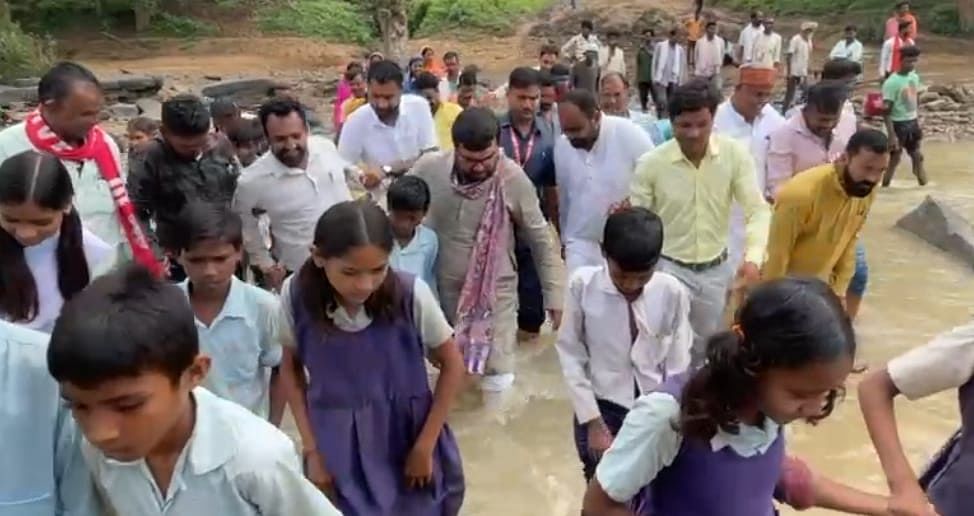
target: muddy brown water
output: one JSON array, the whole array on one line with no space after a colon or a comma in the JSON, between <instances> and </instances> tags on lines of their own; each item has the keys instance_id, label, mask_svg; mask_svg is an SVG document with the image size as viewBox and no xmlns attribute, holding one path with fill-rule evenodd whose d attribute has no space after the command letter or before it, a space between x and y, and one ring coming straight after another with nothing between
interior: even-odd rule
<instances>
[{"instance_id":1,"label":"muddy brown water","mask_svg":"<svg viewBox=\"0 0 974 516\"><path fill-rule=\"evenodd\" d=\"M859 362L877 367L893 356L919 345L938 332L969 319L974 296L971 267L954 260L915 237L893 227L895 221L929 194L940 195L967 216L974 216L974 189L970 188L974 157L967 145L930 142L925 148L931 184L924 188L917 187L908 168L902 165L892 187L879 193L863 235L870 266L869 290L856 328L860 341ZM514 516L577 516L584 487L572 437L572 412L552 344L553 335L547 335L539 345L522 350L516 389L500 408L481 408L467 396L450 419L461 445L467 480L467 496L463 514L473 516L503 515ZM851 377L847 396L831 417L814 428L798 423L789 430L789 450L805 458L817 470L860 488L884 491L885 482L859 411L855 387L859 378ZM911 461L919 468L955 428L958 418L954 394L944 393L917 403L901 402L898 406L901 434ZM802 514L824 515L832 512L811 510ZM782 514L795 514L786 508Z\"/></svg>"}]
</instances>

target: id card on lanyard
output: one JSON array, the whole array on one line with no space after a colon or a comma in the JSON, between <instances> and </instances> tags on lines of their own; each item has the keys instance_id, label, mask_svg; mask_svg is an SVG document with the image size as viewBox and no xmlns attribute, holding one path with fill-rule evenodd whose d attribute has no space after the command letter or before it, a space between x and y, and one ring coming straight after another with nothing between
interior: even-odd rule
<instances>
[{"instance_id":1,"label":"id card on lanyard","mask_svg":"<svg viewBox=\"0 0 974 516\"><path fill-rule=\"evenodd\" d=\"M515 130L512 127L511 132L511 137L513 158L523 170L526 163L530 160L536 140L536 135L533 131L531 136L526 143L524 156L521 153L521 139Z\"/></svg>"}]
</instances>

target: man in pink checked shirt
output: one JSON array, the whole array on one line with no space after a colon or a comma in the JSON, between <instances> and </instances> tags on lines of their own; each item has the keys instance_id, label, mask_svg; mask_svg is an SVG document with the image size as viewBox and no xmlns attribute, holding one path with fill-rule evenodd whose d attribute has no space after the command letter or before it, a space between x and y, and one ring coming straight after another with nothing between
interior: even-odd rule
<instances>
[{"instance_id":1,"label":"man in pink checked shirt","mask_svg":"<svg viewBox=\"0 0 974 516\"><path fill-rule=\"evenodd\" d=\"M811 168L831 162L842 153L855 128L850 132L847 124L840 125L839 122L848 93L846 85L837 81L824 81L809 87L806 104L800 111L791 115L785 124L772 132L769 137L768 153L766 163L766 198L773 200L779 187L794 175Z\"/></svg>"}]
</instances>

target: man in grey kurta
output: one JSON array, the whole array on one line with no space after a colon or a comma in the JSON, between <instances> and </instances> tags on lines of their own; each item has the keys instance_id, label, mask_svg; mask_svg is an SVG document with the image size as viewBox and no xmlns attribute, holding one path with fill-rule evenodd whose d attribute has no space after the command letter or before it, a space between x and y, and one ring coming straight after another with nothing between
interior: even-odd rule
<instances>
[{"instance_id":1,"label":"man in grey kurta","mask_svg":"<svg viewBox=\"0 0 974 516\"><path fill-rule=\"evenodd\" d=\"M474 197L461 195L458 190L483 183L499 173L508 217L507 234L500 236L499 241L505 248L498 269L493 305L493 340L482 385L485 391L501 391L510 386L514 379L517 320L517 276L515 263L515 232L529 246L540 277L545 307L554 326L560 322L562 299L561 266L547 222L542 214L533 184L517 163L505 156L497 141L498 121L488 109L475 108L460 115L453 128L454 150L427 154L417 161L411 173L425 180L430 188L432 201L425 223L437 233L439 240L437 278L441 303L451 323L456 324L457 310L478 232L489 195Z\"/></svg>"}]
</instances>

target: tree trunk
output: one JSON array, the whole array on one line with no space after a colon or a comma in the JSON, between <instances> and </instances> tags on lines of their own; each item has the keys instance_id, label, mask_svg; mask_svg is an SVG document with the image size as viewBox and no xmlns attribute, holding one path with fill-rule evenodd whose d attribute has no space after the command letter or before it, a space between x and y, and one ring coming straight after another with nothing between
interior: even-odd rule
<instances>
[{"instance_id":1,"label":"tree trunk","mask_svg":"<svg viewBox=\"0 0 974 516\"><path fill-rule=\"evenodd\" d=\"M0 0L0 23L9 23L11 20L10 12L10 8L6 0Z\"/></svg>"},{"instance_id":2,"label":"tree trunk","mask_svg":"<svg viewBox=\"0 0 974 516\"><path fill-rule=\"evenodd\" d=\"M960 27L962 31L967 32L974 30L974 0L957 0L958 15L960 23Z\"/></svg>"},{"instance_id":3,"label":"tree trunk","mask_svg":"<svg viewBox=\"0 0 974 516\"><path fill-rule=\"evenodd\" d=\"M135 20L135 28L136 32L143 32L147 30L151 22L152 15L155 8L155 4L154 0L135 0L133 8L134 8Z\"/></svg>"},{"instance_id":4,"label":"tree trunk","mask_svg":"<svg viewBox=\"0 0 974 516\"><path fill-rule=\"evenodd\" d=\"M376 14L383 43L383 52L387 58L402 63L408 54L407 47L409 39L407 5L407 0L381 0L376 2Z\"/></svg>"}]
</instances>

